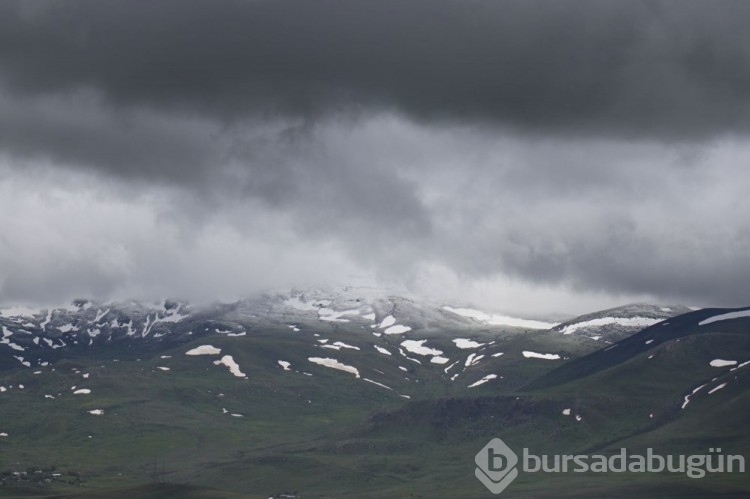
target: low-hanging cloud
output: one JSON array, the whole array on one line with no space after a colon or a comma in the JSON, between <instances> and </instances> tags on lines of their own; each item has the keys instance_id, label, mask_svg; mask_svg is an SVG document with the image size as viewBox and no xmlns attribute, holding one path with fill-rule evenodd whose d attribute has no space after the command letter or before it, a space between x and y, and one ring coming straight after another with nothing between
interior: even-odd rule
<instances>
[{"instance_id":1,"label":"low-hanging cloud","mask_svg":"<svg viewBox=\"0 0 750 499\"><path fill-rule=\"evenodd\" d=\"M226 298L278 286L341 282L353 274L410 284L415 290L443 298L500 300L499 309L585 311L563 296L578 296L586 306L638 299L722 305L750 304L750 234L742 214L749 212L748 137L749 37L740 22L750 13L747 2L467 1L394 2L253 0L217 2L158 2L134 8L132 2L3 2L0 12L0 301L58 301L76 296ZM529 303L534 289L565 304Z\"/></svg>"}]
</instances>

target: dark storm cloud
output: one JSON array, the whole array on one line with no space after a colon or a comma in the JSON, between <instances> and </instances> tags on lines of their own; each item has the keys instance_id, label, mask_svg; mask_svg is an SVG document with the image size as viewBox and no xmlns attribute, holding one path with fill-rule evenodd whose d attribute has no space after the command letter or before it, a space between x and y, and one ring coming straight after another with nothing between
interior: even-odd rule
<instances>
[{"instance_id":1,"label":"dark storm cloud","mask_svg":"<svg viewBox=\"0 0 750 499\"><path fill-rule=\"evenodd\" d=\"M0 75L13 92L56 92L83 86L95 89L115 104L177 109L229 119L255 112L309 117L353 107L393 107L420 119L479 120L533 129L639 136L654 134L677 138L746 129L750 121L750 30L745 29L750 7L746 1L711 0L633 1L581 0L542 1L384 0L262 0L205 2L180 0L137 3L122 1L3 2L0 8Z\"/></svg>"},{"instance_id":2,"label":"dark storm cloud","mask_svg":"<svg viewBox=\"0 0 750 499\"><path fill-rule=\"evenodd\" d=\"M17 157L43 160L48 159L59 164L114 172L125 178L147 178L158 181L169 178L176 180L189 178L193 181L205 180L204 167L221 155L221 150L215 127L210 128L199 122L168 120L153 114L140 111L116 110L103 106L100 100L90 95L77 95L13 98L0 94L0 148Z\"/></svg>"},{"instance_id":3,"label":"dark storm cloud","mask_svg":"<svg viewBox=\"0 0 750 499\"><path fill-rule=\"evenodd\" d=\"M417 237L429 230L429 218L415 197L413 184L395 175L390 168L371 168L368 159L357 156L329 158L320 136L309 125L281 122L245 122L229 125L203 119L171 116L137 108L116 108L103 103L97 96L84 92L62 97L42 96L11 99L0 95L0 149L17 158L51 163L57 166L103 173L112 178L143 184L151 184L190 189L199 206L189 212L194 216L205 217L201 210L221 210L222 205L246 198L259 199L270 206L291 212L298 221L299 230L345 231L354 236L369 232L375 234L385 231ZM337 219L334 225L320 222L330 218Z\"/></svg>"},{"instance_id":4,"label":"dark storm cloud","mask_svg":"<svg viewBox=\"0 0 750 499\"><path fill-rule=\"evenodd\" d=\"M458 300L474 284L498 279L504 306L532 309L513 297L514 281L524 285L523 299L542 309L530 293L550 288L568 292L729 305L750 304L750 242L743 214L750 212L747 135L750 130L750 1L467 0L49 1L41 1L0 3L0 301L82 295L170 295L186 293L205 298L307 279L311 282L355 270L439 287Z\"/></svg>"}]
</instances>

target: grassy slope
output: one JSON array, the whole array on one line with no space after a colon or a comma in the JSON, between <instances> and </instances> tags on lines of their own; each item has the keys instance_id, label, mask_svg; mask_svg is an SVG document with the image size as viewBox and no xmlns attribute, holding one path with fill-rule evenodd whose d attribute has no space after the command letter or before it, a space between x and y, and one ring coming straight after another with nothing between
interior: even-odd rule
<instances>
[{"instance_id":1,"label":"grassy slope","mask_svg":"<svg viewBox=\"0 0 750 499\"><path fill-rule=\"evenodd\" d=\"M635 449L651 446L670 452L715 442L749 452L745 416L750 404L744 370L723 390L711 395L696 396L685 411L678 410L685 392L720 373L730 377L728 370L708 367L710 358L750 358L748 336L727 327L713 332L653 344L611 368L549 388L527 390L518 388L547 374L558 362L522 358L521 350L569 352L572 357L591 350L590 343L572 343L561 337L542 333L496 337L491 352L503 351L503 357L485 359L450 383L441 366L418 365L399 356L366 356L356 351L319 349L319 357L333 357L358 367L363 377L371 377L415 398L411 401L348 374L309 364L310 342L272 329L241 338L211 338L210 342L235 358L249 379L234 378L224 366L213 366L211 357L185 357L185 347L162 353L172 358L147 357L147 352L101 352L99 356L63 361L37 375L25 370L5 374L0 385L26 386L1 395L0 428L11 436L0 441L0 469L55 465L58 469L79 471L86 477L84 487L58 484L49 491L78 494L97 489L108 497L169 497L176 489L169 487L132 488L161 476L168 481L213 489L179 489L182 497L222 497L216 488L249 497L296 489L308 497L490 497L473 475L475 453L491 438L498 435L517 451L526 446L536 453L610 452L622 446ZM522 474L503 497L564 497L567 490L571 497L657 497L748 493L748 485L735 475L693 480L677 475L647 475ZM333 327L322 336L371 350L376 339L366 331L360 337ZM504 377L467 392L465 385L491 372ZM288 360L293 368L313 375L282 371L275 361ZM72 396L70 386L92 388L92 395ZM565 407L584 417L581 422L561 413ZM447 350L450 337L429 342ZM105 409L104 417L88 415L87 409ZM399 339L387 338L385 345L393 350ZM22 492L0 487L0 496ZM238 419L222 412L222 408L244 415ZM413 371L404 374L399 364Z\"/></svg>"}]
</instances>

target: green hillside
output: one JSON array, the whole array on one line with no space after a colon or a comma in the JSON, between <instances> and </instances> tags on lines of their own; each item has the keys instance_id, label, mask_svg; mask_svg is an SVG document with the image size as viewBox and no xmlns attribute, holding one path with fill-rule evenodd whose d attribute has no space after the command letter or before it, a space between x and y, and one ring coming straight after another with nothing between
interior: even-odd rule
<instances>
[{"instance_id":1,"label":"green hillside","mask_svg":"<svg viewBox=\"0 0 750 499\"><path fill-rule=\"evenodd\" d=\"M296 332L285 326L257 327L248 335L202 337L177 346L112 346L77 352L43 368L6 370L0 377L0 433L0 469L3 473L0 497L266 497L292 491L303 497L490 497L488 490L474 477L474 456L492 437L499 437L519 453L524 447L534 454L615 454L622 446L637 454L650 447L663 454L707 452L709 447L721 447L725 453L750 455L750 436L746 424L750 401L750 370L741 364L750 359L750 320L741 318L698 327L698 322L722 311L700 311L673 319L666 326L658 324L611 346L555 332L473 331L470 337L483 346L459 350L451 340L467 330L415 332L396 337L377 337L360 328L336 326ZM697 481L682 474L616 473L522 473L503 494L507 497L717 497L739 497L750 494L750 484L742 474L716 474ZM440 350L451 361L437 365L427 356L398 350L407 338L427 340L424 345ZM328 358L356 369L356 373L310 362L309 358ZM222 351L215 355L185 355L191 349L209 344ZM242 372L238 377L216 361L229 354ZM554 352L560 359L529 358L528 352ZM320 339L349 345L338 349L324 348ZM714 359L733 359L733 365L711 366ZM468 388L491 373L497 378ZM685 396L704 383L684 406ZM469 360L485 355L473 365Z\"/></svg>"}]
</instances>

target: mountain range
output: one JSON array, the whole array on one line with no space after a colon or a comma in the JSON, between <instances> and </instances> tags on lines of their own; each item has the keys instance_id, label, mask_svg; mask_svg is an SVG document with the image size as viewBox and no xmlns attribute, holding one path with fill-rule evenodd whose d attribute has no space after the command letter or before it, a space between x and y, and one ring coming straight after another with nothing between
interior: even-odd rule
<instances>
[{"instance_id":1,"label":"mountain range","mask_svg":"<svg viewBox=\"0 0 750 499\"><path fill-rule=\"evenodd\" d=\"M277 292L235 302L200 305L168 300L157 303L76 301L64 308L35 309L17 306L0 310L0 496L115 497L273 497L282 494L301 497L489 497L488 492L474 476L474 456L492 437L501 437L510 447L550 453L613 452L622 447L692 453L720 447L735 454L750 455L746 416L750 403L750 309L694 309L673 305L629 305L562 320L512 317L452 304L438 304L368 288L346 288L337 291L305 290ZM750 490L742 475L724 474L696 480L677 474L612 475L605 483L586 475L522 475L503 494L509 497L629 497L635 494L662 498L667 489L678 494L743 496Z\"/></svg>"}]
</instances>

